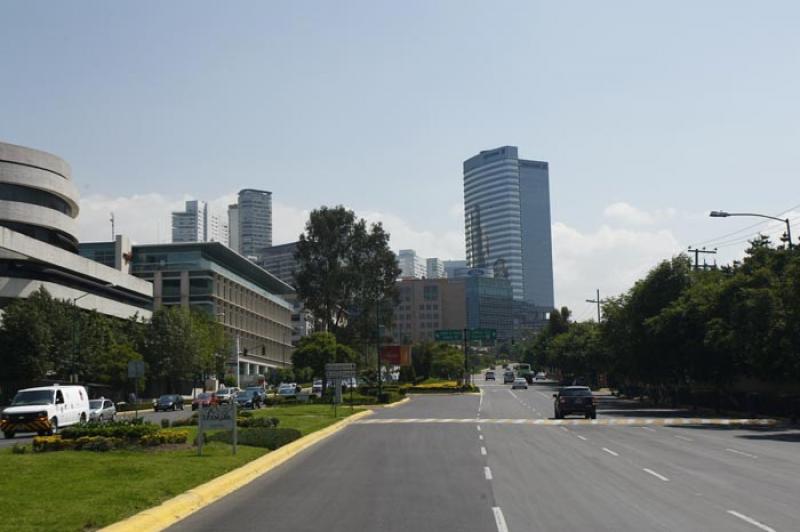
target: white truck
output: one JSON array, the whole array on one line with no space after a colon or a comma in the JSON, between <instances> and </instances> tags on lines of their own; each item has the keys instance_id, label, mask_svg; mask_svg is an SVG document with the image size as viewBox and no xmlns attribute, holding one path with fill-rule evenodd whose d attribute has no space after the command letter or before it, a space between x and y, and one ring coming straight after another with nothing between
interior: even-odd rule
<instances>
[{"instance_id":1,"label":"white truck","mask_svg":"<svg viewBox=\"0 0 800 532\"><path fill-rule=\"evenodd\" d=\"M59 428L88 421L90 413L90 408L88 394L84 387L71 385L63 386L55 385L51 386L22 389L18 391L9 407L5 408L0 416L0 427L6 439L13 438L17 432L34 432L41 435L58 433Z\"/></svg>"}]
</instances>

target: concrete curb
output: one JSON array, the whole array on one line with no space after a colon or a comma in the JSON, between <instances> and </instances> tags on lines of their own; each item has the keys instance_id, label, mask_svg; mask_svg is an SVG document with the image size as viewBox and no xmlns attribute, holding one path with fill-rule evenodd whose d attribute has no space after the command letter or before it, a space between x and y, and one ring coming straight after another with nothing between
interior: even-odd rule
<instances>
[{"instance_id":1,"label":"concrete curb","mask_svg":"<svg viewBox=\"0 0 800 532\"><path fill-rule=\"evenodd\" d=\"M406 397L402 399L401 400L391 404L383 405L383 408L394 408L406 403L410 401L411 399L410 397Z\"/></svg>"},{"instance_id":2,"label":"concrete curb","mask_svg":"<svg viewBox=\"0 0 800 532\"><path fill-rule=\"evenodd\" d=\"M163 530L251 482L262 475L286 462L304 450L331 436L353 422L372 414L372 410L365 410L318 431L314 432L229 472L191 489L152 508L147 509L130 517L101 529L104 532L154 532Z\"/></svg>"}]
</instances>

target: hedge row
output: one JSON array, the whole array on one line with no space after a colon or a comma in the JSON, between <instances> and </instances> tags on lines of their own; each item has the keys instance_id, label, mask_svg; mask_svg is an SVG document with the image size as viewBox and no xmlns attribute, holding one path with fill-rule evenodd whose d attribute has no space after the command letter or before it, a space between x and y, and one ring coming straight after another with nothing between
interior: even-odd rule
<instances>
[{"instance_id":1,"label":"hedge row","mask_svg":"<svg viewBox=\"0 0 800 532\"><path fill-rule=\"evenodd\" d=\"M97 423L93 422L74 425L65 428L61 431L61 435L65 440L76 439L83 437L94 437L119 438L130 441L133 440L137 441L144 436L154 434L159 430L157 425L146 423L141 423L125 421L116 421L105 423Z\"/></svg>"},{"instance_id":2,"label":"hedge row","mask_svg":"<svg viewBox=\"0 0 800 532\"><path fill-rule=\"evenodd\" d=\"M75 438L66 438L61 435L45 436L38 436L33 438L33 452L39 452L71 450L108 451L113 449L126 448L132 445L138 445L149 447L165 444L185 444L189 436L187 431L163 431L159 430L153 433L144 435L135 441L128 438L108 436L82 436Z\"/></svg>"},{"instance_id":3,"label":"hedge row","mask_svg":"<svg viewBox=\"0 0 800 532\"><path fill-rule=\"evenodd\" d=\"M281 428L255 427L253 428L246 428L238 430L237 439L239 444L266 448L270 450L274 450L300 438L302 434L299 430L291 428ZM221 431L205 435L206 441L214 441L226 443L232 443L232 431Z\"/></svg>"}]
</instances>

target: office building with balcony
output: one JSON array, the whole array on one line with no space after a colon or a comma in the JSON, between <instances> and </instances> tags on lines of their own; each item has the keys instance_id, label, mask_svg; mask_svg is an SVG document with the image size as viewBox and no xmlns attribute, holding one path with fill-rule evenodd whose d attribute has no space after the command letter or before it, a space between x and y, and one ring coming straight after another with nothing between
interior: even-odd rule
<instances>
[{"instance_id":1,"label":"office building with balcony","mask_svg":"<svg viewBox=\"0 0 800 532\"><path fill-rule=\"evenodd\" d=\"M78 191L72 180L71 169L65 161L49 153L11 144L0 143L0 309L20 298L26 298L43 287L56 299L70 301L78 307L118 318L150 317L153 288L151 284L126 273L125 268L96 262L78 254L77 221L79 210Z\"/></svg>"}]
</instances>

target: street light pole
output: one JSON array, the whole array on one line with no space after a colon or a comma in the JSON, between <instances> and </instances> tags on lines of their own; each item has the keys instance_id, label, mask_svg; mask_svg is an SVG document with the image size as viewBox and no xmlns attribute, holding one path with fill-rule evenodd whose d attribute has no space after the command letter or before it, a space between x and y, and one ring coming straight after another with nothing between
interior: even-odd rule
<instances>
[{"instance_id":1,"label":"street light pole","mask_svg":"<svg viewBox=\"0 0 800 532\"><path fill-rule=\"evenodd\" d=\"M75 375L76 368L75 366L77 361L79 348L78 347L79 340L78 327L78 318L77 301L89 295L88 292L80 296L72 299L73 313L73 354L71 368L71 373L69 379L70 383L77 382L76 373Z\"/></svg>"},{"instance_id":2,"label":"street light pole","mask_svg":"<svg viewBox=\"0 0 800 532\"><path fill-rule=\"evenodd\" d=\"M595 303L597 306L597 321L599 326L601 319L601 306L600 308L601 301L600 296L599 289L597 289L596 294L596 299L587 299L586 302L589 303Z\"/></svg>"},{"instance_id":3,"label":"street light pole","mask_svg":"<svg viewBox=\"0 0 800 532\"><path fill-rule=\"evenodd\" d=\"M786 233L788 244L788 248L789 250L793 249L793 244L791 234L790 218L782 218L756 213L732 213L725 211L711 211L708 216L718 218L738 216L753 217L757 217L769 219L782 222L786 224Z\"/></svg>"}]
</instances>

